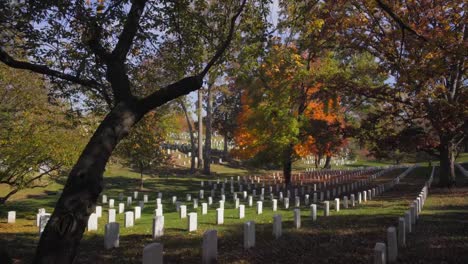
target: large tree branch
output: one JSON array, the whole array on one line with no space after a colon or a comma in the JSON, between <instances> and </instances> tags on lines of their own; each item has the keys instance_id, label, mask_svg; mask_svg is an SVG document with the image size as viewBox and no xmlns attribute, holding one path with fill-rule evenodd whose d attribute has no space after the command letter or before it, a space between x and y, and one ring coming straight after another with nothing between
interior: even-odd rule
<instances>
[{"instance_id":1,"label":"large tree branch","mask_svg":"<svg viewBox=\"0 0 468 264\"><path fill-rule=\"evenodd\" d=\"M64 73L56 70L50 69L49 67L24 61L17 60L12 57L7 53L0 47L0 61L12 68L29 70L38 73L47 75L53 77L68 81L73 83L78 84L89 87L97 88L101 88L102 84L92 79L85 79L69 74Z\"/></svg>"},{"instance_id":2,"label":"large tree branch","mask_svg":"<svg viewBox=\"0 0 468 264\"><path fill-rule=\"evenodd\" d=\"M139 27L139 21L144 10L145 5L148 0L134 0L125 22L123 30L120 35L118 42L112 52L112 56L123 62L125 59L129 51Z\"/></svg>"},{"instance_id":3,"label":"large tree branch","mask_svg":"<svg viewBox=\"0 0 468 264\"><path fill-rule=\"evenodd\" d=\"M201 78L202 78L207 74L210 69L220 58L224 53L229 46L232 40L235 30L236 22L238 18L242 12L246 4L246 0L243 0L237 12L231 19L230 27L228 35L225 41L224 42L211 59L200 74Z\"/></svg>"},{"instance_id":4,"label":"large tree branch","mask_svg":"<svg viewBox=\"0 0 468 264\"><path fill-rule=\"evenodd\" d=\"M234 33L237 20L246 5L246 0L243 0L238 10L231 19L231 22L228 35L223 43L202 71L197 75L184 78L155 92L147 97L140 100L141 103L138 110L143 114L178 97L197 90L202 86L204 77L215 63L218 61L229 46L233 38Z\"/></svg>"}]
</instances>

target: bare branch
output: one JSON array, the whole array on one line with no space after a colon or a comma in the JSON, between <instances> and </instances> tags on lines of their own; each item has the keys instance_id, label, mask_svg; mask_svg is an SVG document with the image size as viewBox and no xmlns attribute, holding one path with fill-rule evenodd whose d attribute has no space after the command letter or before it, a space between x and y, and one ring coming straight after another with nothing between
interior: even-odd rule
<instances>
[{"instance_id":1,"label":"bare branch","mask_svg":"<svg viewBox=\"0 0 468 264\"><path fill-rule=\"evenodd\" d=\"M56 70L50 69L48 66L31 63L24 61L17 60L12 57L7 53L0 47L0 61L12 68L30 70L30 71L46 75L68 81L85 86L94 88L98 88L102 87L102 84L92 79L83 79L73 75L67 74Z\"/></svg>"}]
</instances>

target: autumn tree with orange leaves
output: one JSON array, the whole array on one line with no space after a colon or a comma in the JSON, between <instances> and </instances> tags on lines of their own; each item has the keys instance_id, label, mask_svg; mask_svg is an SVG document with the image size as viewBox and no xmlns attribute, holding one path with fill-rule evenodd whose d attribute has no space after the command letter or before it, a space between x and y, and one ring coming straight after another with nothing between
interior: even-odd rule
<instances>
[{"instance_id":1,"label":"autumn tree with orange leaves","mask_svg":"<svg viewBox=\"0 0 468 264\"><path fill-rule=\"evenodd\" d=\"M254 75L239 81L239 85L243 87L242 98L242 110L238 117L239 126L235 134L235 140L237 147L234 151L234 155L243 158L255 158L262 161L280 164L283 168L285 182L289 185L293 161L300 157L312 154L322 154L331 155L335 148L331 146L332 141L325 143L328 147L319 147L316 127L312 122L322 122L328 125L336 124L340 126L344 125L340 107L339 98L330 96L330 93L324 93L324 86L320 81L321 75L330 69L331 57L323 60L307 61L305 54L300 54L297 48L292 45L285 46L274 42L269 49ZM333 144L341 145L343 141L338 142Z\"/></svg>"}]
</instances>

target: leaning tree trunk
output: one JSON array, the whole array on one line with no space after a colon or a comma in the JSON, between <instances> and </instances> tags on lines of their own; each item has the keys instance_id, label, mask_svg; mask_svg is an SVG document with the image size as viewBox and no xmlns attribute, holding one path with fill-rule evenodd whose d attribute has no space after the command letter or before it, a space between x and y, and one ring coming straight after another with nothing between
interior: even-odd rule
<instances>
[{"instance_id":1,"label":"leaning tree trunk","mask_svg":"<svg viewBox=\"0 0 468 264\"><path fill-rule=\"evenodd\" d=\"M455 171L454 164L455 166L455 146L450 140L443 138L441 142L439 147L440 155L439 182L440 186L449 188L454 186L456 182Z\"/></svg>"},{"instance_id":2,"label":"leaning tree trunk","mask_svg":"<svg viewBox=\"0 0 468 264\"><path fill-rule=\"evenodd\" d=\"M283 154L283 175L285 182L287 186L290 186L291 182L292 168L292 160L293 146L291 143L286 149Z\"/></svg>"},{"instance_id":3,"label":"leaning tree trunk","mask_svg":"<svg viewBox=\"0 0 468 264\"><path fill-rule=\"evenodd\" d=\"M323 168L326 169L331 169L331 157L332 159L331 155L326 155L326 158L325 163Z\"/></svg>"},{"instance_id":4,"label":"leaning tree trunk","mask_svg":"<svg viewBox=\"0 0 468 264\"><path fill-rule=\"evenodd\" d=\"M186 107L184 102L181 100L179 100L179 102L183 110L185 116L189 131L191 147L191 154L190 156L191 158L190 173L194 173L195 171L195 158L196 148L194 134L191 121Z\"/></svg>"},{"instance_id":5,"label":"leaning tree trunk","mask_svg":"<svg viewBox=\"0 0 468 264\"><path fill-rule=\"evenodd\" d=\"M105 167L112 152L121 139L128 134L129 130L142 116L135 108L125 103L119 103L105 118L97 129L82 153L69 175L62 194L57 203L49 221L45 229L40 238L35 257L34 263L72 263L76 255L79 244L88 221L89 215L94 212L97 199L103 188L103 175Z\"/></svg>"},{"instance_id":6,"label":"leaning tree trunk","mask_svg":"<svg viewBox=\"0 0 468 264\"><path fill-rule=\"evenodd\" d=\"M209 84L208 86L207 93L207 103L206 114L205 135L205 140L204 161L204 166L203 170L204 174L210 175L211 151L211 140L212 126L211 122L212 114L212 88L213 84Z\"/></svg>"}]
</instances>

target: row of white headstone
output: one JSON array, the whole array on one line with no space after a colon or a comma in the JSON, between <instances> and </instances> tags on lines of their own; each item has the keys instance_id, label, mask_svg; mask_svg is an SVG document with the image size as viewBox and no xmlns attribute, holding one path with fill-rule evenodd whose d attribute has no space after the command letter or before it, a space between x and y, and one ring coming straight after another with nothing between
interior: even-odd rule
<instances>
[{"instance_id":1,"label":"row of white headstone","mask_svg":"<svg viewBox=\"0 0 468 264\"><path fill-rule=\"evenodd\" d=\"M398 254L398 248L406 247L406 234L414 232L414 227L419 216L422 210L428 194L428 191L432 183L435 167L433 167L429 179L425 182L425 186L421 190L417 198L410 204L410 208L405 212L403 217L398 217L398 226L397 228L393 226L387 228L387 243L381 242L377 242L374 247L374 264L380 264L393 263L397 262ZM403 179L409 172L402 176Z\"/></svg>"}]
</instances>

